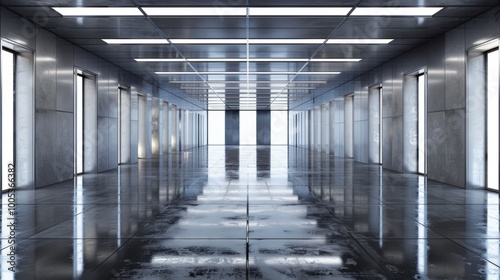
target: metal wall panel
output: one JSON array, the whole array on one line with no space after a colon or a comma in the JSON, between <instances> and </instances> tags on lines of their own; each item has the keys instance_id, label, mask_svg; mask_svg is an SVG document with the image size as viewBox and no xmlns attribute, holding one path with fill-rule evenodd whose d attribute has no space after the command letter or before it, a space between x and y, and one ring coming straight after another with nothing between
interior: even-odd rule
<instances>
[{"instance_id":1,"label":"metal wall panel","mask_svg":"<svg viewBox=\"0 0 500 280\"><path fill-rule=\"evenodd\" d=\"M56 107L58 111L73 112L74 110L74 60L73 45L67 41L62 39L58 37L56 40L57 60L56 85L57 97L57 102Z\"/></svg>"},{"instance_id":2,"label":"metal wall panel","mask_svg":"<svg viewBox=\"0 0 500 280\"><path fill-rule=\"evenodd\" d=\"M445 36L441 36L422 47L426 54L421 56L426 58L426 65L418 65L422 68L426 66L428 75L427 76L427 112L434 112L445 110L445 63Z\"/></svg>"},{"instance_id":3,"label":"metal wall panel","mask_svg":"<svg viewBox=\"0 0 500 280\"><path fill-rule=\"evenodd\" d=\"M56 151L56 160L50 163L52 169L55 173L55 178L58 182L72 179L74 172L74 153L73 149L74 143L74 117L73 113L61 112L57 111L56 114ZM24 169L23 164L17 168L23 171L20 172L25 172ZM20 174L20 176L24 176Z\"/></svg>"},{"instance_id":4,"label":"metal wall panel","mask_svg":"<svg viewBox=\"0 0 500 280\"><path fill-rule=\"evenodd\" d=\"M98 172L104 171L108 169L108 160L109 154L108 156L109 144L109 118L105 117L101 117L97 116L98 124L98 131L97 135L98 139L97 147L98 153ZM84 161L85 163L85 158Z\"/></svg>"},{"instance_id":5,"label":"metal wall panel","mask_svg":"<svg viewBox=\"0 0 500 280\"><path fill-rule=\"evenodd\" d=\"M54 110L56 110L56 90L56 71L57 67L56 60L57 62L56 51L56 36L48 31L40 30L36 37L35 77L35 89L36 93L35 98L35 104L36 108Z\"/></svg>"},{"instance_id":6,"label":"metal wall panel","mask_svg":"<svg viewBox=\"0 0 500 280\"><path fill-rule=\"evenodd\" d=\"M40 187L57 182L57 178L52 165L56 162L57 148L53 143L57 143L57 134L56 125L57 127L56 117L57 113L52 110L36 109L35 114L36 121L35 136L36 141L35 152L35 167L36 171L35 176L36 187Z\"/></svg>"}]
</instances>

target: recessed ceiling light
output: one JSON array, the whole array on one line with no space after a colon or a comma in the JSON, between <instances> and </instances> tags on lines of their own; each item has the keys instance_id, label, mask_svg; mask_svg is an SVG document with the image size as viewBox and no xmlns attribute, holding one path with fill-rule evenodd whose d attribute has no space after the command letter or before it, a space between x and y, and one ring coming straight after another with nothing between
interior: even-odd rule
<instances>
[{"instance_id":1,"label":"recessed ceiling light","mask_svg":"<svg viewBox=\"0 0 500 280\"><path fill-rule=\"evenodd\" d=\"M136 60L138 62L186 62L186 59L180 58L137 58L133 59Z\"/></svg>"},{"instance_id":2,"label":"recessed ceiling light","mask_svg":"<svg viewBox=\"0 0 500 280\"><path fill-rule=\"evenodd\" d=\"M239 44L241 45L249 43L250 44L321 44L326 40L322 39L275 39L271 38L271 39L214 39L171 39L170 41L174 44L202 44L206 45L215 44Z\"/></svg>"},{"instance_id":3,"label":"recessed ceiling light","mask_svg":"<svg viewBox=\"0 0 500 280\"><path fill-rule=\"evenodd\" d=\"M244 44L248 43L246 39L171 39L170 41L174 44L205 44L209 45L210 44Z\"/></svg>"},{"instance_id":4,"label":"recessed ceiling light","mask_svg":"<svg viewBox=\"0 0 500 280\"><path fill-rule=\"evenodd\" d=\"M394 40L392 39L329 39L327 43L328 44L387 44Z\"/></svg>"},{"instance_id":5,"label":"recessed ceiling light","mask_svg":"<svg viewBox=\"0 0 500 280\"><path fill-rule=\"evenodd\" d=\"M197 75L195 74L204 75L258 75L293 75L297 74L302 75L334 75L342 73L340 72L299 72L301 73L293 72L240 72L155 72L156 74L161 75Z\"/></svg>"},{"instance_id":6,"label":"recessed ceiling light","mask_svg":"<svg viewBox=\"0 0 500 280\"><path fill-rule=\"evenodd\" d=\"M284 86L278 87L280 86L266 87L248 87L250 88L242 87L219 87L215 86L209 87L199 87L181 86L180 89L183 90L207 90L211 89L218 90L240 90L244 89L257 90L281 90L285 88ZM316 87L290 87L286 89L293 90L309 90L316 89Z\"/></svg>"},{"instance_id":7,"label":"recessed ceiling light","mask_svg":"<svg viewBox=\"0 0 500 280\"><path fill-rule=\"evenodd\" d=\"M358 62L362 60L359 58L314 58L310 60L312 61L310 62Z\"/></svg>"},{"instance_id":8,"label":"recessed ceiling light","mask_svg":"<svg viewBox=\"0 0 500 280\"><path fill-rule=\"evenodd\" d=\"M438 12L443 8L441 7L357 7L350 16L424 16L422 17L428 16L432 16Z\"/></svg>"},{"instance_id":9,"label":"recessed ceiling light","mask_svg":"<svg viewBox=\"0 0 500 280\"><path fill-rule=\"evenodd\" d=\"M165 39L101 39L108 44L169 44L167 40Z\"/></svg>"},{"instance_id":10,"label":"recessed ceiling light","mask_svg":"<svg viewBox=\"0 0 500 280\"><path fill-rule=\"evenodd\" d=\"M327 82L323 80L317 80L299 81L295 80L293 81L279 80L259 81L254 80L250 80L250 82L255 83L264 84L262 83L268 84L281 83L288 84L286 83L295 84L326 84ZM203 81L189 80L172 80L168 82L170 83L177 84L205 84L205 82ZM246 80L244 81L236 81L214 80L209 80L206 82L211 83L233 84L234 84L244 83L246 86Z\"/></svg>"},{"instance_id":11,"label":"recessed ceiling light","mask_svg":"<svg viewBox=\"0 0 500 280\"><path fill-rule=\"evenodd\" d=\"M51 7L56 11L63 16L71 17L92 16L143 16L140 10L135 7Z\"/></svg>"},{"instance_id":12,"label":"recessed ceiling light","mask_svg":"<svg viewBox=\"0 0 500 280\"><path fill-rule=\"evenodd\" d=\"M249 44L322 44L325 40L323 39L249 39Z\"/></svg>"},{"instance_id":13,"label":"recessed ceiling light","mask_svg":"<svg viewBox=\"0 0 500 280\"><path fill-rule=\"evenodd\" d=\"M136 61L141 62L187 62L185 61L194 62L256 62L306 62L310 60L307 58L251 58L247 60L246 58L191 58L187 59L177 58L135 58ZM309 61L314 62L358 62L362 59L356 58L314 58Z\"/></svg>"},{"instance_id":14,"label":"recessed ceiling light","mask_svg":"<svg viewBox=\"0 0 500 280\"><path fill-rule=\"evenodd\" d=\"M250 7L249 10L249 16L311 16L315 17L320 16L346 16L351 9L350 7Z\"/></svg>"},{"instance_id":15,"label":"recessed ceiling light","mask_svg":"<svg viewBox=\"0 0 500 280\"><path fill-rule=\"evenodd\" d=\"M208 16L212 17L233 16L246 16L246 7L152 7L148 8L144 7L143 10L150 16Z\"/></svg>"}]
</instances>

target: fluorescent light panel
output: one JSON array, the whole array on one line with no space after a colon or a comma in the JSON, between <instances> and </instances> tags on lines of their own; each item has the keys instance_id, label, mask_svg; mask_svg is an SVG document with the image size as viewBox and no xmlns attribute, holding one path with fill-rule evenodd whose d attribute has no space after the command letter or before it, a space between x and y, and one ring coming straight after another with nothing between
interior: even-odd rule
<instances>
[{"instance_id":1,"label":"fluorescent light panel","mask_svg":"<svg viewBox=\"0 0 500 280\"><path fill-rule=\"evenodd\" d=\"M187 59L179 58L134 58L138 62L187 62L185 61L194 62L256 62L306 62L310 60L307 58L251 58L247 60L246 58L191 58ZM358 62L362 59L358 58L314 58L309 61L314 62Z\"/></svg>"},{"instance_id":2,"label":"fluorescent light panel","mask_svg":"<svg viewBox=\"0 0 500 280\"><path fill-rule=\"evenodd\" d=\"M95 16L143 16L140 10L135 7L53 7L53 9L63 16L72 17Z\"/></svg>"},{"instance_id":3,"label":"fluorescent light panel","mask_svg":"<svg viewBox=\"0 0 500 280\"><path fill-rule=\"evenodd\" d=\"M387 44L393 41L393 39L329 39L326 44Z\"/></svg>"},{"instance_id":4,"label":"fluorescent light panel","mask_svg":"<svg viewBox=\"0 0 500 280\"><path fill-rule=\"evenodd\" d=\"M442 9L442 7L357 7L350 16L418 16L425 17L434 15Z\"/></svg>"},{"instance_id":5,"label":"fluorescent light panel","mask_svg":"<svg viewBox=\"0 0 500 280\"><path fill-rule=\"evenodd\" d=\"M235 16L246 16L246 7L151 7L149 8L143 7L143 10L150 16L208 16L212 17Z\"/></svg>"},{"instance_id":6,"label":"fluorescent light panel","mask_svg":"<svg viewBox=\"0 0 500 280\"><path fill-rule=\"evenodd\" d=\"M170 16L175 17L188 16L197 17L201 16L216 17L234 16L241 17L245 17L247 12L246 7L141 7L148 16ZM346 16L352 7L250 7L248 11L249 16L270 16L274 17L289 16L310 16L314 17L329 16ZM441 10L443 7L358 7L353 11L352 16L432 16ZM78 16L143 16L142 12L136 7L51 7L63 16L71 17Z\"/></svg>"},{"instance_id":7,"label":"fluorescent light panel","mask_svg":"<svg viewBox=\"0 0 500 280\"><path fill-rule=\"evenodd\" d=\"M108 44L169 44L167 40L165 39L101 39Z\"/></svg>"},{"instance_id":8,"label":"fluorescent light panel","mask_svg":"<svg viewBox=\"0 0 500 280\"><path fill-rule=\"evenodd\" d=\"M247 89L252 90L265 90L280 89L280 90L285 88L284 86L278 87L279 86L269 87L248 87L250 88L244 87L216 87L212 86L212 88L208 87L192 87L186 86L188 87L182 87L181 85L180 89L183 90L207 90L211 89L218 90L243 90ZM316 87L288 87L285 89L294 90L307 90L316 89Z\"/></svg>"},{"instance_id":9,"label":"fluorescent light panel","mask_svg":"<svg viewBox=\"0 0 500 280\"><path fill-rule=\"evenodd\" d=\"M246 44L247 39L170 39L171 42L175 44L203 44L207 45L214 44ZM321 44L326 40L322 39L249 39L249 44ZM394 39L329 39L326 44L389 44ZM167 39L101 39L109 44L168 44Z\"/></svg>"},{"instance_id":10,"label":"fluorescent light panel","mask_svg":"<svg viewBox=\"0 0 500 280\"><path fill-rule=\"evenodd\" d=\"M195 74L204 75L258 75L294 75L298 73L296 72L243 72L155 72L156 74L161 75L197 75ZM300 72L299 75L334 75L339 74L342 72Z\"/></svg>"},{"instance_id":11,"label":"fluorescent light panel","mask_svg":"<svg viewBox=\"0 0 500 280\"><path fill-rule=\"evenodd\" d=\"M249 7L249 16L311 16L315 17L320 16L346 16L351 9L351 7Z\"/></svg>"},{"instance_id":12,"label":"fluorescent light panel","mask_svg":"<svg viewBox=\"0 0 500 280\"><path fill-rule=\"evenodd\" d=\"M262 81L254 80L250 80L250 82L260 84L264 83L267 84L274 83L278 83L305 84L326 84L326 81L319 80L303 81L294 81L278 80ZM169 83L178 84L205 84L205 82L203 81L185 80L171 80L173 81L169 81ZM215 80L207 80L208 83L213 83L234 84L238 84L242 83L246 86L246 81L237 81Z\"/></svg>"}]
</instances>

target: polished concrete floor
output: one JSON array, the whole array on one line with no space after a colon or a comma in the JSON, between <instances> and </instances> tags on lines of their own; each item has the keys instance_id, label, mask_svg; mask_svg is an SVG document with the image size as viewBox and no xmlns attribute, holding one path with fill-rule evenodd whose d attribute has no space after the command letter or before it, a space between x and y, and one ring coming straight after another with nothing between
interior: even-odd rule
<instances>
[{"instance_id":1,"label":"polished concrete floor","mask_svg":"<svg viewBox=\"0 0 500 280\"><path fill-rule=\"evenodd\" d=\"M397 173L381 169L378 165L367 165L291 147L216 147L205 147L150 160L140 160L138 164L121 166L118 170L80 176L74 180L32 191L17 191L15 264L17 273L13 275L9 270L8 215L7 195L2 198L2 241L1 279L296 279L500 279L500 264L499 197L497 193L482 191L469 191L427 180L422 176Z\"/></svg>"}]
</instances>

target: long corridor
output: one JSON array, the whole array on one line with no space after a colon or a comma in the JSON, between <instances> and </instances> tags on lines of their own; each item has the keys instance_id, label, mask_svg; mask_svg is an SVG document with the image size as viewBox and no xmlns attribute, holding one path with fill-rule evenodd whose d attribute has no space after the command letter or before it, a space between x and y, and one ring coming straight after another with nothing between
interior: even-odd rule
<instances>
[{"instance_id":1,"label":"long corridor","mask_svg":"<svg viewBox=\"0 0 500 280\"><path fill-rule=\"evenodd\" d=\"M466 190L427 180L421 176L382 170L379 165L367 165L299 148L283 146L209 146L171 154L155 159L141 160L135 165L121 165L117 170L80 176L74 180L32 191L16 191L16 279L294 279L500 279L499 194L480 190ZM2 209L2 249L9 250L7 226L8 199L4 193ZM9 279L7 259L2 260L2 279Z\"/></svg>"}]
</instances>

